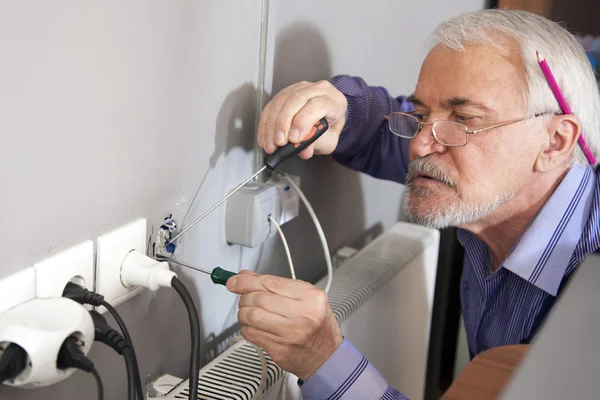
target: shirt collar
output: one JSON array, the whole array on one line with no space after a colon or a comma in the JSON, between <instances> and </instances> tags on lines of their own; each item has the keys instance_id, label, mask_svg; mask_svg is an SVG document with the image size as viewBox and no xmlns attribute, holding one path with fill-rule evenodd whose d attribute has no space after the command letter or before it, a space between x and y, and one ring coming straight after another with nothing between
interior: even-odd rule
<instances>
[{"instance_id":1,"label":"shirt collar","mask_svg":"<svg viewBox=\"0 0 600 400\"><path fill-rule=\"evenodd\" d=\"M573 166L526 230L509 256L500 267L507 269L545 291L551 295L556 296L561 282L590 214L595 180L593 168L587 166ZM461 229L458 233L459 242L468 249L467 244L473 239L478 240L474 235L467 231Z\"/></svg>"}]
</instances>

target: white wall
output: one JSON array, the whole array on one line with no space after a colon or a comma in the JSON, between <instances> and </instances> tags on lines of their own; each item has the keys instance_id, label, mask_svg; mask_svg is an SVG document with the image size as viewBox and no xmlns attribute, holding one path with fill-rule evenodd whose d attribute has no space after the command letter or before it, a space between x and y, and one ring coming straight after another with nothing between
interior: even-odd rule
<instances>
[{"instance_id":1,"label":"white wall","mask_svg":"<svg viewBox=\"0 0 600 400\"><path fill-rule=\"evenodd\" d=\"M205 174L209 174L189 217L199 214L251 171L260 25L260 1L150 1L146 0L74 1L0 0L0 130L3 139L0 147L2 195L0 215L5 231L0 242L0 278L70 246L97 236L142 216L155 223L170 212L182 215ZM119 307L132 332L144 380L164 372L183 376L187 370L189 335L187 317L179 299L166 289L153 294L146 293ZM208 267L219 265L237 270L243 263L239 248L226 246L224 239L224 209L220 209L189 233L181 258ZM220 287L215 287L203 276L186 273L186 282L197 295L205 334L221 331L228 311L235 298ZM0 398L37 399L95 399L93 378L80 374L49 389L25 391L0 387ZM99 344L91 352L107 387L106 399L123 399L125 384L124 363Z\"/></svg>"},{"instance_id":2,"label":"white wall","mask_svg":"<svg viewBox=\"0 0 600 400\"><path fill-rule=\"evenodd\" d=\"M97 236L142 216L154 225L171 211L180 221L202 181L189 221L197 216L252 171L261 6L260 1L186 0L108 0L100 2L67 0L0 0L0 131L2 135L0 181L2 188L0 215L5 231L0 242L0 278L78 243ZM300 79L318 80L340 73L362 75L369 83L387 86L393 94L407 94L412 90L424 52L423 40L438 22L461 11L482 7L482 0L372 1L271 0L266 90L270 94ZM284 169L302 176L302 184L321 219L333 250L345 244L360 245L399 218L400 185L382 182L348 171L323 157L309 162L290 161ZM189 356L187 318L178 298L167 290L142 294L119 308L132 333L144 381L165 372L184 376ZM224 244L224 208L220 208L188 233L179 255L181 259L208 268L219 265L232 270L247 268L286 275L285 257L277 239L254 251ZM184 270L185 281L196 293L205 337L235 323L235 298L203 277ZM324 273L322 255L310 221L305 214L285 226L300 278L314 281ZM46 389L24 391L0 387L0 399L94 399L96 394L92 378L78 373L71 379ZM105 382L107 399L123 399L125 383L123 360L97 345L90 354Z\"/></svg>"}]
</instances>

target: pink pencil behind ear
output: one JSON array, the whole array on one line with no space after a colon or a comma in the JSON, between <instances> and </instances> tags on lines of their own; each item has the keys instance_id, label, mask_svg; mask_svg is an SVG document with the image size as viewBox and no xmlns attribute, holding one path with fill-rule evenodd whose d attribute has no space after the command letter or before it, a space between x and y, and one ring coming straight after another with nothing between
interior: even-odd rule
<instances>
[{"instance_id":1,"label":"pink pencil behind ear","mask_svg":"<svg viewBox=\"0 0 600 400\"><path fill-rule=\"evenodd\" d=\"M536 53L539 65L561 109L564 114L573 114L561 91L559 86L545 58L536 50ZM584 138L583 131L579 134L578 143L585 155L590 165L594 166L596 163L596 159L591 149Z\"/></svg>"}]
</instances>

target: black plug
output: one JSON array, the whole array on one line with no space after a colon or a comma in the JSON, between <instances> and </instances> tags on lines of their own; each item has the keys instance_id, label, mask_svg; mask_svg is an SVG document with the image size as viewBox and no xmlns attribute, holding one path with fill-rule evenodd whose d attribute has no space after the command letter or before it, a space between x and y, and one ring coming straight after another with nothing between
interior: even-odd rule
<instances>
[{"instance_id":1,"label":"black plug","mask_svg":"<svg viewBox=\"0 0 600 400\"><path fill-rule=\"evenodd\" d=\"M63 292L62 296L68 298L77 302L81 304L89 304L95 306L100 306L104 299L102 295L98 294L72 282L68 282Z\"/></svg>"},{"instance_id":2,"label":"black plug","mask_svg":"<svg viewBox=\"0 0 600 400\"><path fill-rule=\"evenodd\" d=\"M94 365L85 355L80 349L81 341L75 337L71 336L64 341L59 351L57 359L57 368L60 369L75 368L80 369L86 372L92 372L94 369Z\"/></svg>"},{"instance_id":3,"label":"black plug","mask_svg":"<svg viewBox=\"0 0 600 400\"><path fill-rule=\"evenodd\" d=\"M123 355L123 351L131 347L120 333L112 328L101 314L96 311L89 311L94 324L95 332L95 336L94 340L105 344L115 350L118 354Z\"/></svg>"},{"instance_id":4,"label":"black plug","mask_svg":"<svg viewBox=\"0 0 600 400\"><path fill-rule=\"evenodd\" d=\"M10 343L0 354L0 384L6 380L11 380L15 378L27 367L28 361L28 356L26 351L20 346L14 343Z\"/></svg>"}]
</instances>

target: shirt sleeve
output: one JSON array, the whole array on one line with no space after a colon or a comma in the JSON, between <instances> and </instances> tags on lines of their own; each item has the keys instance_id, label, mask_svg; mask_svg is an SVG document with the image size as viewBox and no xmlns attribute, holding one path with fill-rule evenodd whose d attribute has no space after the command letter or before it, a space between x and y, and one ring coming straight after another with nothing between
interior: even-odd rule
<instances>
[{"instance_id":1,"label":"shirt sleeve","mask_svg":"<svg viewBox=\"0 0 600 400\"><path fill-rule=\"evenodd\" d=\"M348 103L346 123L341 133L339 144L332 155L336 160L349 168L366 173L374 177L404 183L406 178L409 160L408 150L409 140L394 135L390 132L385 116L392 112L408 112L414 109L413 105L404 96L393 98L385 88L368 86L362 78L346 76L336 76L331 79L331 83L346 96Z\"/></svg>"},{"instance_id":2,"label":"shirt sleeve","mask_svg":"<svg viewBox=\"0 0 600 400\"><path fill-rule=\"evenodd\" d=\"M307 381L302 384L303 400L408 400L403 394L390 387L385 379L353 345L345 338L342 343L329 358Z\"/></svg>"}]
</instances>

